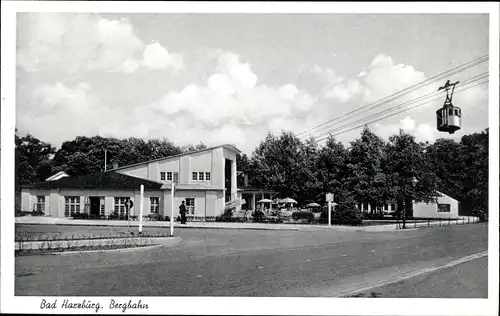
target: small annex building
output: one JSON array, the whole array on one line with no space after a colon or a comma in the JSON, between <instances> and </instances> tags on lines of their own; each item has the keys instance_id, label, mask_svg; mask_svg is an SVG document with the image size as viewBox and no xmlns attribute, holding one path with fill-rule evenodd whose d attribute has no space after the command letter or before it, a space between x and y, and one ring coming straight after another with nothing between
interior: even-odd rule
<instances>
[{"instance_id":1,"label":"small annex building","mask_svg":"<svg viewBox=\"0 0 500 316\"><path fill-rule=\"evenodd\" d=\"M95 216L107 217L115 211L121 216L128 216L126 206L127 200L132 200L134 206L130 211L131 216L139 216L140 186L144 184L143 216L154 212L164 216L171 216L171 186L175 182L174 205L174 216L178 217L178 206L185 201L189 219L209 220L222 213L225 203L237 199L237 187L236 156L241 152L231 144L218 146L163 158L156 159L132 165L115 168L105 172L89 175L63 177L55 180L21 186L21 210L25 212L37 211L53 217L70 217L77 212Z\"/></svg>"}]
</instances>

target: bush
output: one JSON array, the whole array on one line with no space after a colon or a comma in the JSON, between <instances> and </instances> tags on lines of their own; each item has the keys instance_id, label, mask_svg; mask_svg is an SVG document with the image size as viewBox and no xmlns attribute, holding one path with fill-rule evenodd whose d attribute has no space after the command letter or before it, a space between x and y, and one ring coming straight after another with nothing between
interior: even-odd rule
<instances>
[{"instance_id":1,"label":"bush","mask_svg":"<svg viewBox=\"0 0 500 316\"><path fill-rule=\"evenodd\" d=\"M85 213L76 213L72 216L73 218L74 219L89 219L89 215Z\"/></svg>"},{"instance_id":2,"label":"bush","mask_svg":"<svg viewBox=\"0 0 500 316\"><path fill-rule=\"evenodd\" d=\"M32 213L31 211L31 216L44 216L45 214L44 212L40 211L33 211Z\"/></svg>"},{"instance_id":3,"label":"bush","mask_svg":"<svg viewBox=\"0 0 500 316\"><path fill-rule=\"evenodd\" d=\"M157 213L150 213L152 214L148 214L149 220L154 221L161 221L163 220L163 216Z\"/></svg>"},{"instance_id":4,"label":"bush","mask_svg":"<svg viewBox=\"0 0 500 316\"><path fill-rule=\"evenodd\" d=\"M292 218L295 220L300 220L304 219L308 221L308 222L312 222L314 219L314 213L309 211L296 211L292 213Z\"/></svg>"}]
</instances>

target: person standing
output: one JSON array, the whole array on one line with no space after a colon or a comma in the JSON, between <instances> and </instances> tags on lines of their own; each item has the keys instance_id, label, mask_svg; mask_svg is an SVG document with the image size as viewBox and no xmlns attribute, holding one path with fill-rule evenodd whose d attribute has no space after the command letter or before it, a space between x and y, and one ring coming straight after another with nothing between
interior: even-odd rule
<instances>
[{"instance_id":1,"label":"person standing","mask_svg":"<svg viewBox=\"0 0 500 316\"><path fill-rule=\"evenodd\" d=\"M182 201L182 203L179 207L179 212L181 216L181 224L186 224L187 221L186 216L186 212L185 201Z\"/></svg>"}]
</instances>

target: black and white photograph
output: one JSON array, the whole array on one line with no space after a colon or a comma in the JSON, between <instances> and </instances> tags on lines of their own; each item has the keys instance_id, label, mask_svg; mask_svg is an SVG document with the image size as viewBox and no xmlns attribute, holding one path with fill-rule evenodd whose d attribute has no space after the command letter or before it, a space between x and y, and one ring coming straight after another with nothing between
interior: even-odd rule
<instances>
[{"instance_id":1,"label":"black and white photograph","mask_svg":"<svg viewBox=\"0 0 500 316\"><path fill-rule=\"evenodd\" d=\"M468 3L272 2L196 2L2 1L1 212L1 313L143 314L400 315L498 315L498 219L499 3L487 2Z\"/></svg>"}]
</instances>

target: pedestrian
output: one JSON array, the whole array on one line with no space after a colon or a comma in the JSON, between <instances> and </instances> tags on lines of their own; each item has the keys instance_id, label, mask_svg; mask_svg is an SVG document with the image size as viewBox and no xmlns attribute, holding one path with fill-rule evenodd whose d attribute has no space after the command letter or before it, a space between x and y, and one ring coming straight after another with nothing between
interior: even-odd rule
<instances>
[{"instance_id":1,"label":"pedestrian","mask_svg":"<svg viewBox=\"0 0 500 316\"><path fill-rule=\"evenodd\" d=\"M181 216L181 224L186 224L187 221L186 216L186 212L185 201L182 201L182 203L179 207L179 212Z\"/></svg>"}]
</instances>

